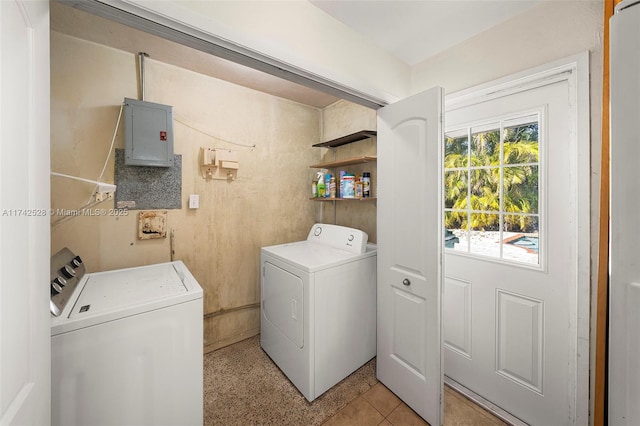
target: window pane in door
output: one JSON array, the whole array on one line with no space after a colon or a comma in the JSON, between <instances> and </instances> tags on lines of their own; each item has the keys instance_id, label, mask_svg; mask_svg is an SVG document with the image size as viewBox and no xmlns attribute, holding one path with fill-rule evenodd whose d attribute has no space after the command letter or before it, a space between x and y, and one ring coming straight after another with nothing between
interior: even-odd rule
<instances>
[{"instance_id":1,"label":"window pane in door","mask_svg":"<svg viewBox=\"0 0 640 426\"><path fill-rule=\"evenodd\" d=\"M453 249L466 252L468 251L468 216L467 212L453 211L447 211L445 214L445 233L444 237L445 243L445 248Z\"/></svg>"},{"instance_id":2,"label":"window pane in door","mask_svg":"<svg viewBox=\"0 0 640 426\"><path fill-rule=\"evenodd\" d=\"M480 213L471 213L471 217L469 237L469 243L470 253L493 257L500 257L500 232L499 228L500 222L498 214Z\"/></svg>"},{"instance_id":3,"label":"window pane in door","mask_svg":"<svg viewBox=\"0 0 640 426\"><path fill-rule=\"evenodd\" d=\"M454 171L449 171L445 172L444 187L445 185L445 208L463 209L467 208L468 186L468 170L456 170Z\"/></svg>"},{"instance_id":4,"label":"window pane in door","mask_svg":"<svg viewBox=\"0 0 640 426\"><path fill-rule=\"evenodd\" d=\"M517 261L536 265L539 264L539 218L535 215L505 215L503 227L504 228L503 237L503 259Z\"/></svg>"},{"instance_id":5,"label":"window pane in door","mask_svg":"<svg viewBox=\"0 0 640 426\"><path fill-rule=\"evenodd\" d=\"M472 129L471 154L470 153L471 161L470 166L496 166L500 164L500 134L499 125L493 124L488 126L484 126Z\"/></svg>"},{"instance_id":6,"label":"window pane in door","mask_svg":"<svg viewBox=\"0 0 640 426\"><path fill-rule=\"evenodd\" d=\"M538 126L538 121L532 122L504 128L504 157L503 164L509 164L536 163L539 161Z\"/></svg>"},{"instance_id":7,"label":"window pane in door","mask_svg":"<svg viewBox=\"0 0 640 426\"><path fill-rule=\"evenodd\" d=\"M460 167L464 167L468 165L468 141L467 128L459 131L450 131L445 134L445 158L444 167L447 169Z\"/></svg>"},{"instance_id":8,"label":"window pane in door","mask_svg":"<svg viewBox=\"0 0 640 426\"><path fill-rule=\"evenodd\" d=\"M538 173L538 166L534 165L528 165L526 166L518 166L504 167L503 172L503 197L504 199L503 210L508 213L538 213L539 188L538 183L539 178Z\"/></svg>"},{"instance_id":9,"label":"window pane in door","mask_svg":"<svg viewBox=\"0 0 640 426\"><path fill-rule=\"evenodd\" d=\"M472 210L495 211L500 211L500 205L499 189L500 179L500 169L496 167L492 168L473 169L470 171L471 177L470 184L471 188L470 195L470 207Z\"/></svg>"}]
</instances>

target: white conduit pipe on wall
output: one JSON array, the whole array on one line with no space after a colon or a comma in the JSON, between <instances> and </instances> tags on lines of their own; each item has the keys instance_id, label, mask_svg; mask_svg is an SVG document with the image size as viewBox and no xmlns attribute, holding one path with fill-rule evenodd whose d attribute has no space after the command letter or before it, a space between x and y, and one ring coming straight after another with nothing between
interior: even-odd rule
<instances>
[{"instance_id":1,"label":"white conduit pipe on wall","mask_svg":"<svg viewBox=\"0 0 640 426\"><path fill-rule=\"evenodd\" d=\"M146 53L144 52L140 52L138 53L139 57L139 64L140 80L140 84L141 96L140 100L143 101L145 100L145 79L144 58L150 56Z\"/></svg>"}]
</instances>

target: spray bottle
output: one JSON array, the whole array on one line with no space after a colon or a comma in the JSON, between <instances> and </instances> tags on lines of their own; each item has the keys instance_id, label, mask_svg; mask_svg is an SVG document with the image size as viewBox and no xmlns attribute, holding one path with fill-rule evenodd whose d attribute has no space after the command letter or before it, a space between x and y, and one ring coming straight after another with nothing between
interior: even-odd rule
<instances>
[{"instance_id":1,"label":"spray bottle","mask_svg":"<svg viewBox=\"0 0 640 426\"><path fill-rule=\"evenodd\" d=\"M326 186L323 171L322 173L321 171L317 173L317 189L318 197L325 197L326 191Z\"/></svg>"}]
</instances>

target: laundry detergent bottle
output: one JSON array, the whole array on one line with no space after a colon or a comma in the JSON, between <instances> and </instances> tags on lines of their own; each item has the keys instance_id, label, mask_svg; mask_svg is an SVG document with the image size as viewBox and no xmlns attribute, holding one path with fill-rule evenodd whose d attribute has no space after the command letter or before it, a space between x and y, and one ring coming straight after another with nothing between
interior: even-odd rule
<instances>
[{"instance_id":1,"label":"laundry detergent bottle","mask_svg":"<svg viewBox=\"0 0 640 426\"><path fill-rule=\"evenodd\" d=\"M324 173L322 172L318 172L317 177L317 191L318 197L324 198L326 195L326 187Z\"/></svg>"}]
</instances>

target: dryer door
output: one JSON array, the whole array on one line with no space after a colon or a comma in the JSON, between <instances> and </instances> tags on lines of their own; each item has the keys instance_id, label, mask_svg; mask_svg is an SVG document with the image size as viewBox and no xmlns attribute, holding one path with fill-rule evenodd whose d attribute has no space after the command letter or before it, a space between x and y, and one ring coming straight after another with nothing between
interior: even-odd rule
<instances>
[{"instance_id":1,"label":"dryer door","mask_svg":"<svg viewBox=\"0 0 640 426\"><path fill-rule=\"evenodd\" d=\"M300 277L273 264L266 260L263 265L264 269L264 276L262 300L262 305L264 317L298 347L302 348L304 343L303 334L303 281Z\"/></svg>"}]
</instances>

